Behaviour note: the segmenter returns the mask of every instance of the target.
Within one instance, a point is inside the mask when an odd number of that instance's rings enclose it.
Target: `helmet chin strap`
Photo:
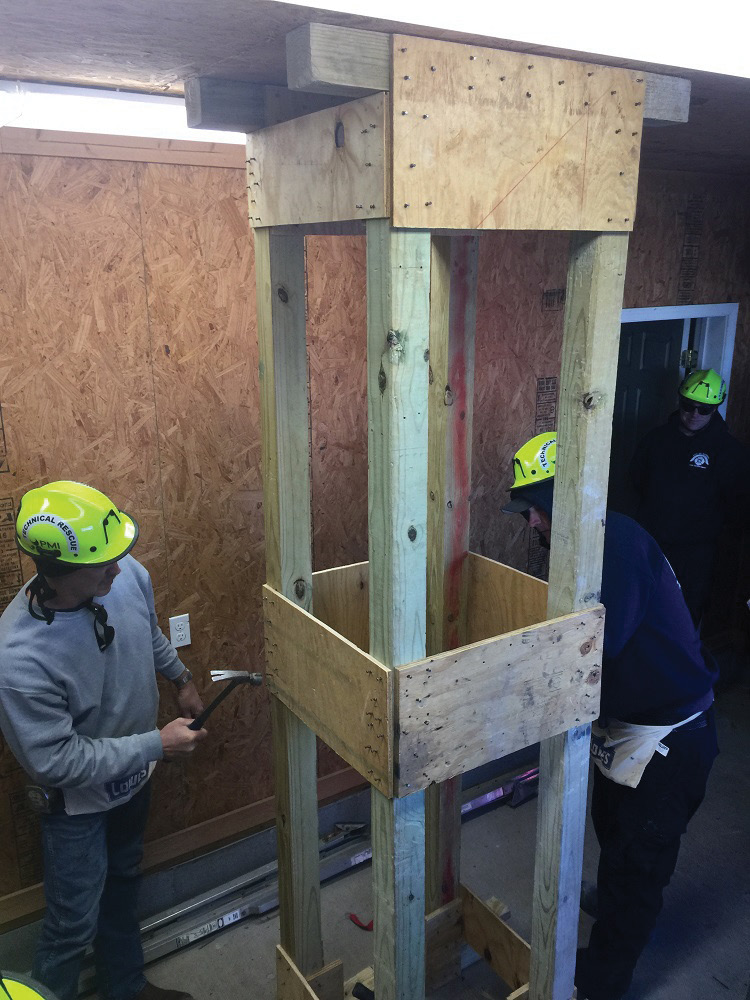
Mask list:
[[[28,609],[31,616],[37,620],[44,621],[49,625],[53,622],[55,616],[55,612],[47,607],[45,602],[55,597],[57,593],[48,582],[44,576],[39,573],[29,586],[29,598]],[[35,600],[42,614],[37,613],[34,609],[34,602]]]

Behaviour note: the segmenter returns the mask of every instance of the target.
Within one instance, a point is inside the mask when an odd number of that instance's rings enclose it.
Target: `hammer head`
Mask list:
[[[229,670],[210,670],[211,680],[215,682],[222,681],[234,681],[240,683],[248,683],[256,685],[262,684],[263,676],[259,673],[252,673],[247,671]]]

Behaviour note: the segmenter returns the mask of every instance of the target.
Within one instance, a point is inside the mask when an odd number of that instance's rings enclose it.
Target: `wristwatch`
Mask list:
[[[193,680],[193,675],[189,669],[185,668],[181,675],[180,675],[172,681],[178,689],[181,689]]]

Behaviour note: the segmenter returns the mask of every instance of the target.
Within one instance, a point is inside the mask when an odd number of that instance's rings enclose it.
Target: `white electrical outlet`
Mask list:
[[[176,648],[191,644],[189,614],[184,614],[169,618],[170,636],[170,643]]]

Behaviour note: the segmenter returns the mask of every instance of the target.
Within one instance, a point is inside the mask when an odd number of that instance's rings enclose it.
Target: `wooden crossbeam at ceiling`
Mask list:
[[[301,26],[287,35],[286,55],[288,88],[208,76],[196,76],[185,81],[185,95],[189,126],[207,129],[222,129],[250,132],[283,121],[293,119],[352,98],[391,88],[391,54],[392,36],[386,33],[313,23]],[[689,79],[644,72],[646,84],[644,103],[644,121],[688,122],[691,84]]]

